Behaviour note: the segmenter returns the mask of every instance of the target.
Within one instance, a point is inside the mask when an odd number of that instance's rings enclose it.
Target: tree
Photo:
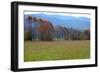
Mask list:
[[[28,16],[27,21],[28,21],[28,25],[31,25],[29,27],[29,31],[26,32],[26,37],[27,35],[28,40],[32,40],[32,17],[30,16]]]
[[[24,32],[24,40],[31,40],[31,32]]]
[[[84,34],[86,38],[86,40],[90,40],[90,30],[88,29],[84,31]]]
[[[91,30],[87,29],[83,31],[82,31],[80,35],[80,39],[83,40],[90,40],[90,31]]]
[[[53,33],[54,29],[52,23],[48,21],[44,21],[44,23],[39,26],[38,29],[40,32],[40,40],[46,40],[50,41],[53,40]]]

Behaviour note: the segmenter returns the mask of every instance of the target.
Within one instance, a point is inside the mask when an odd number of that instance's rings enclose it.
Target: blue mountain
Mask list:
[[[30,16],[40,18],[45,19],[51,22],[54,26],[58,25],[67,27],[68,28],[72,28],[82,30],[91,28],[90,27],[90,18],[84,16],[78,17],[66,15],[54,14],[49,14],[51,15],[43,13],[42,13],[39,13],[35,14],[29,14],[25,15],[26,17],[30,15]]]

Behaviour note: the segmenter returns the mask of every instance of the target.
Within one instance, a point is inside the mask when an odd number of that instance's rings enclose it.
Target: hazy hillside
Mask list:
[[[67,16],[55,14],[50,15],[41,13],[37,13],[39,14],[27,14],[33,17],[35,17],[45,19],[51,22],[53,22],[51,23],[55,26],[56,25],[64,26],[70,28],[79,29],[80,30],[85,29],[89,29],[90,25],[90,19],[86,17],[81,17],[83,16],[79,17],[71,16],[65,15]],[[25,19],[27,16],[28,15],[25,15]],[[28,26],[27,24],[26,26]],[[27,22],[26,21],[26,23],[27,23]]]

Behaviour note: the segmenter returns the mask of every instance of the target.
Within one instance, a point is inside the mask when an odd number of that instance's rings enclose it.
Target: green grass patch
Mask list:
[[[90,41],[88,40],[70,41],[66,41],[68,40],[64,41],[25,41],[24,46],[24,61],[40,61],[55,60],[64,60],[79,59],[85,59],[90,58]]]

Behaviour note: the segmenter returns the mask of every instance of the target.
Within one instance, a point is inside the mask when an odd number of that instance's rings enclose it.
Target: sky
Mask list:
[[[23,13],[27,15],[30,14],[40,14],[53,15],[60,14],[58,15],[63,15],[67,16],[65,15],[78,17],[83,16],[89,18],[90,18],[90,14],[88,13],[77,13],[73,12],[75,13],[71,12],[47,12],[39,11],[41,12],[37,11],[39,12],[35,11],[26,11]]]

